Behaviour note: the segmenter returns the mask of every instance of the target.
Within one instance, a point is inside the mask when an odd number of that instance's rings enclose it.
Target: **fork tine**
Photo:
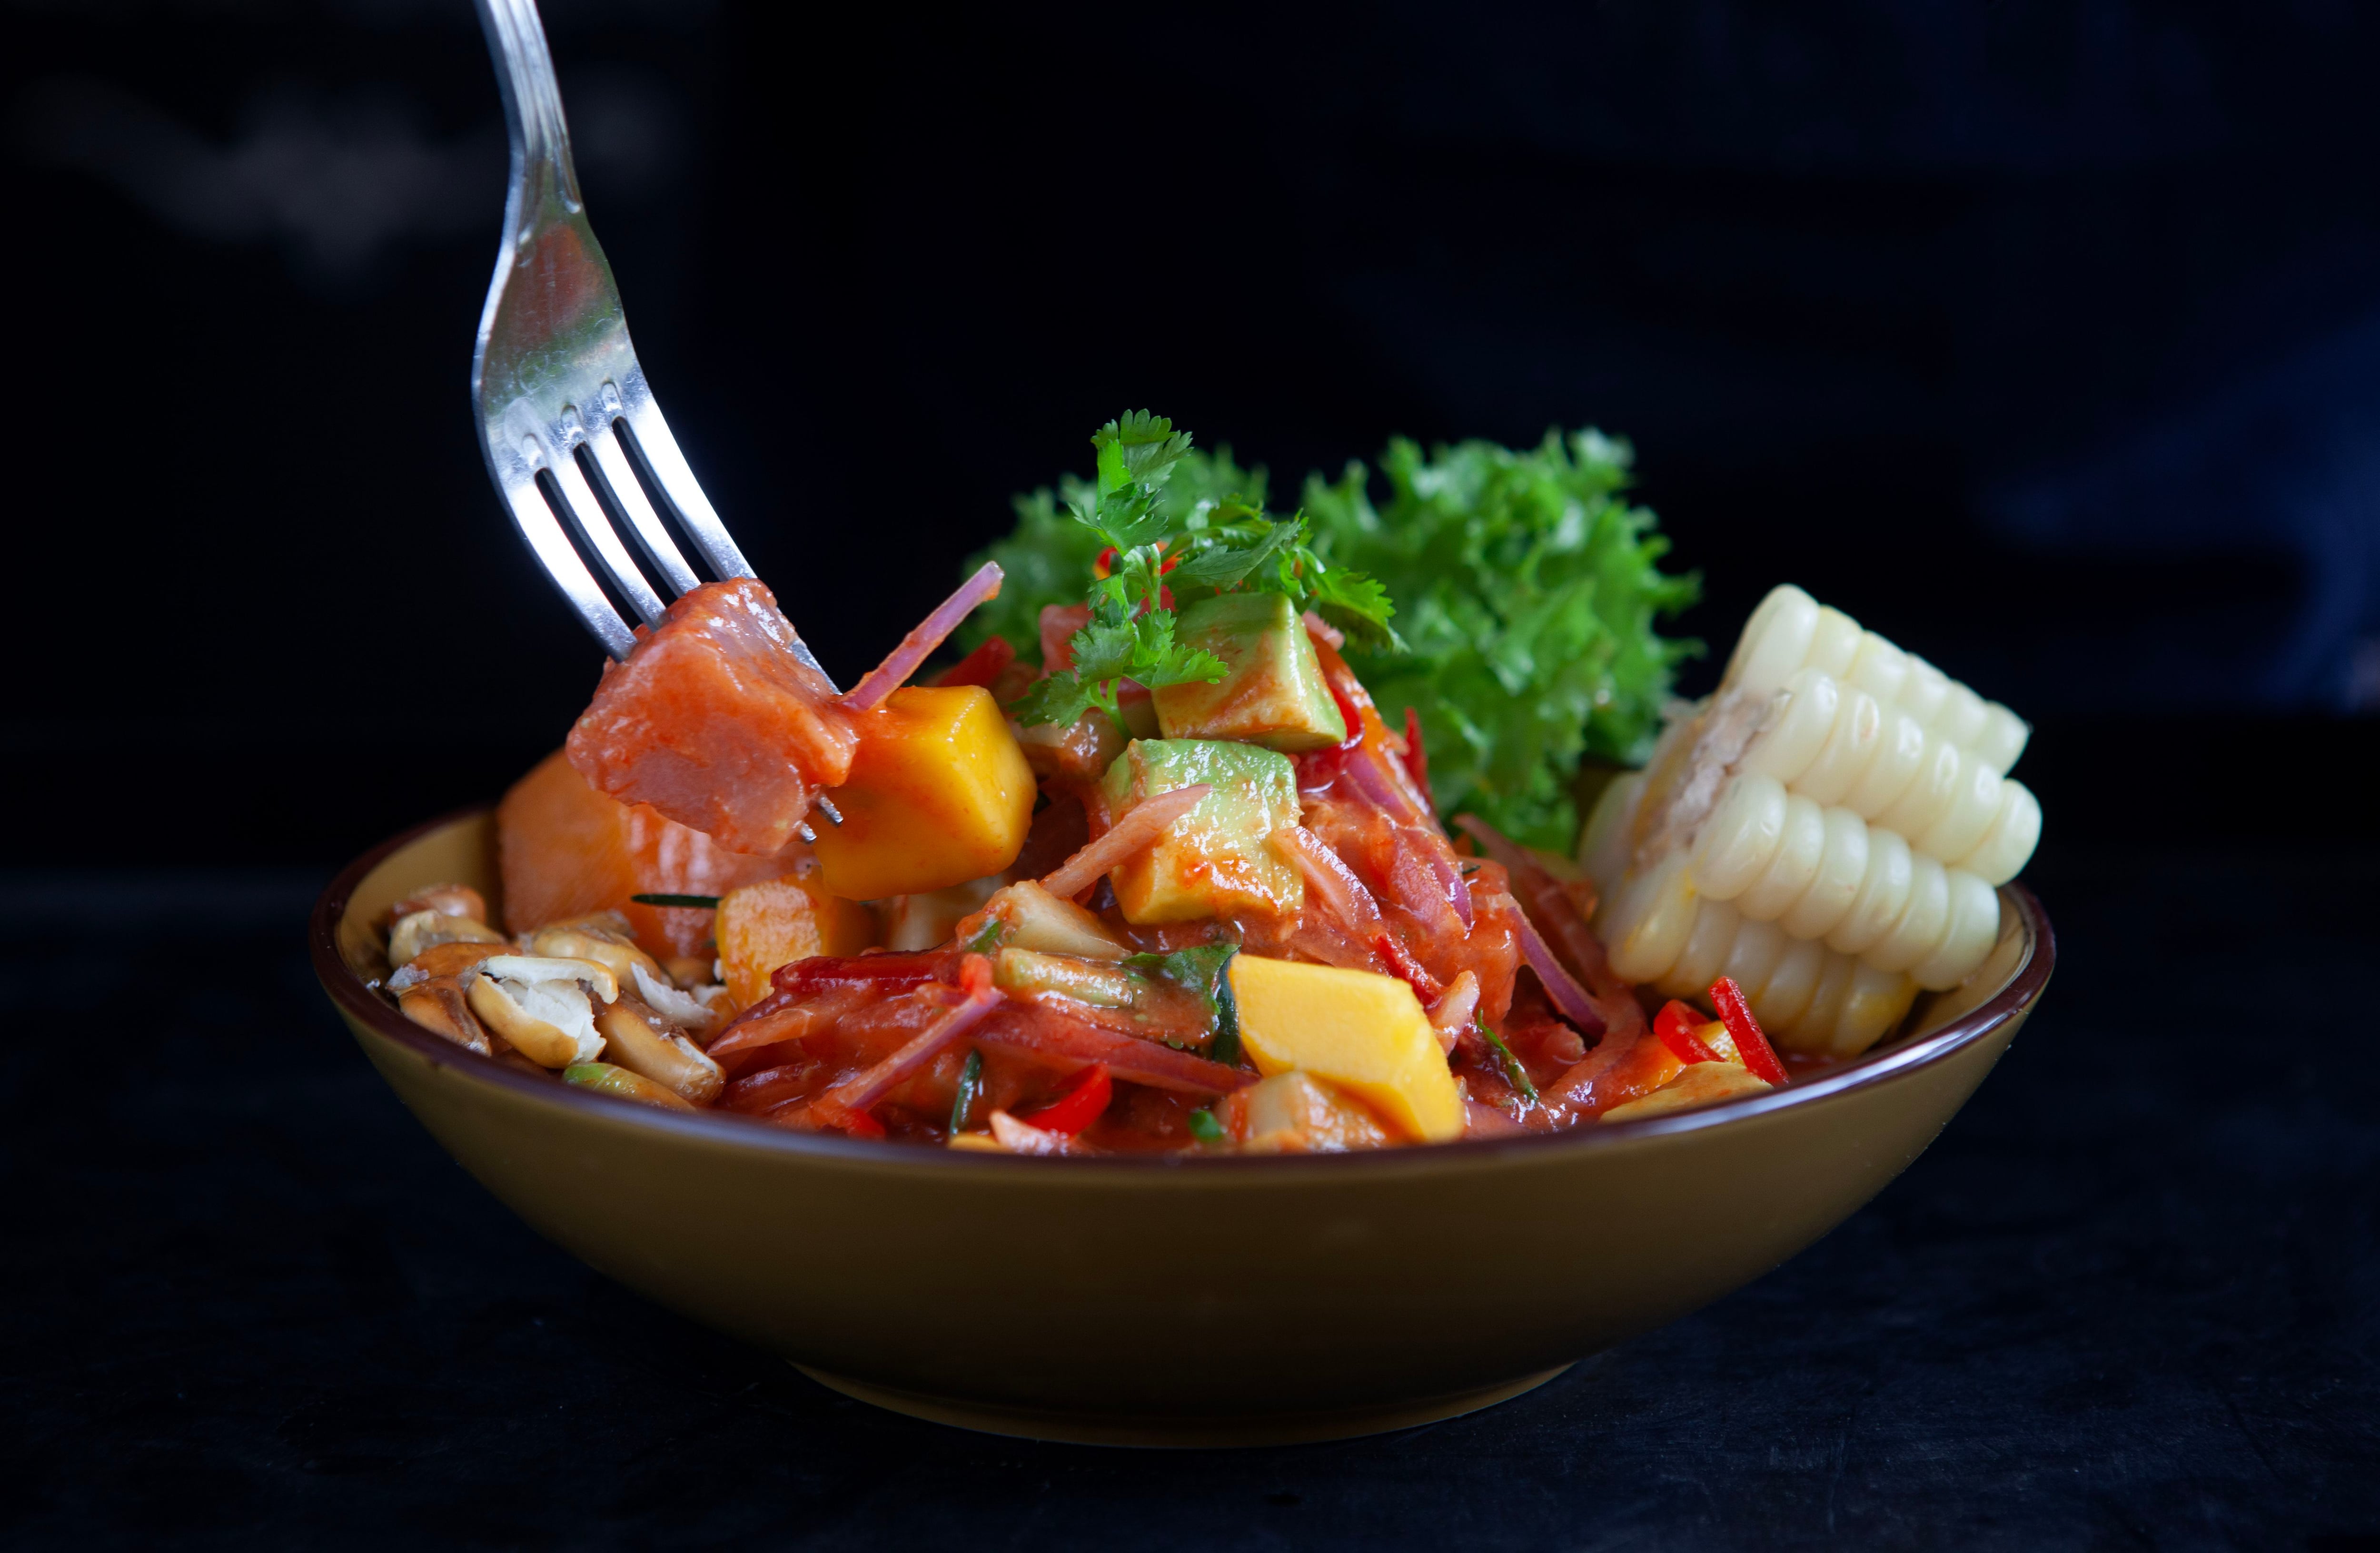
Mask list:
[[[548,464],[573,522],[602,564],[614,584],[649,624],[658,624],[666,607],[638,568],[574,458],[565,454]]]
[[[757,576],[693,476],[654,399],[639,365],[623,374],[621,415],[658,488],[676,511],[685,528],[721,578]]]
[[[635,644],[634,633],[603,594],[572,545],[538,486],[530,479],[505,484],[504,494],[516,525],[541,567],[613,660],[625,660]]]
[[[681,553],[642,489],[609,421],[601,422],[595,434],[589,439],[588,446],[613,504],[626,519],[633,537],[674,594],[682,594],[698,586],[699,581]]]

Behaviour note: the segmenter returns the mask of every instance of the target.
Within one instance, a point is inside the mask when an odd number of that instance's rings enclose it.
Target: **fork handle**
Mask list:
[[[549,49],[535,0],[474,0],[496,66],[510,141],[511,175],[506,231],[516,243],[533,232],[549,204],[558,204],[565,213],[576,214],[582,209],[560,95]]]

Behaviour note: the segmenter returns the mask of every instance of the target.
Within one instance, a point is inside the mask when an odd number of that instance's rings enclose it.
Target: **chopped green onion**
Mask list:
[[[987,919],[984,925],[968,942],[962,946],[964,952],[974,953],[988,953],[1000,947],[1005,932],[1005,924],[997,916]]]
[[[630,896],[633,903],[652,906],[702,909],[717,909],[722,897],[715,895],[664,893],[640,893]]]
[[[1190,1130],[1198,1142],[1205,1146],[1227,1141],[1225,1130],[1210,1110],[1202,1110],[1189,1113],[1188,1123]]]
[[[1500,1036],[1487,1025],[1483,1015],[1475,1014],[1475,1025],[1498,1056],[1509,1085],[1526,1100],[1533,1102],[1538,1098],[1538,1091],[1523,1065]]]
[[[950,1120],[949,1131],[954,1134],[965,1131],[971,1112],[980,1094],[982,1084],[983,1061],[980,1049],[974,1049],[969,1052],[959,1081]]]

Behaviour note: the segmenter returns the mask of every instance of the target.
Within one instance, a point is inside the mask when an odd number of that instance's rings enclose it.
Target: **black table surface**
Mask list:
[[[298,873],[6,876],[0,880],[0,978],[13,1028],[0,1086],[9,1230],[0,1244],[0,1546],[631,1546],[1300,1547],[2380,1547],[2380,1040],[2368,978],[2380,916],[2380,852],[2298,844],[2048,856],[2030,875],[2059,928],[2063,964],[2036,1016],[1979,1095],[1901,1179],[1821,1243],[1738,1293],[1492,1411],[1388,1437],[1294,1449],[1162,1454],[1030,1443],[953,1431],[872,1410],[623,1291],[533,1236],[440,1151],[372,1074],[311,981],[300,925],[317,879]],[[1497,1290],[1487,1283],[1454,1320],[1492,1319]]]

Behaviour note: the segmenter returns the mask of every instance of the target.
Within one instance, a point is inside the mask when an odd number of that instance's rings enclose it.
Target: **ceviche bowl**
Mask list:
[[[434,821],[374,849],[340,874],[316,905],[310,939],[319,977],[372,1063],[442,1146],[533,1228],[606,1274],[675,1311],[779,1353],[827,1386],[896,1411],[953,1425],[1037,1438],[1154,1446],[1258,1445],[1360,1436],[1456,1415],[1528,1390],[1585,1354],[1691,1312],[1772,1268],[1841,1222],[1912,1162],[1978,1086],[2031,1013],[2054,967],[2055,938],[2030,892],[2003,886],[2002,933],[1985,968],[1959,989],[1921,1001],[1900,1033],[1861,1058],[1787,1087],[1703,1109],[1544,1135],[1347,1154],[1248,1158],[1026,1158],[795,1133],[727,1114],[666,1111],[515,1071],[414,1025],[376,993],[375,917],[415,889],[450,880],[499,896],[493,813],[480,809]]]

